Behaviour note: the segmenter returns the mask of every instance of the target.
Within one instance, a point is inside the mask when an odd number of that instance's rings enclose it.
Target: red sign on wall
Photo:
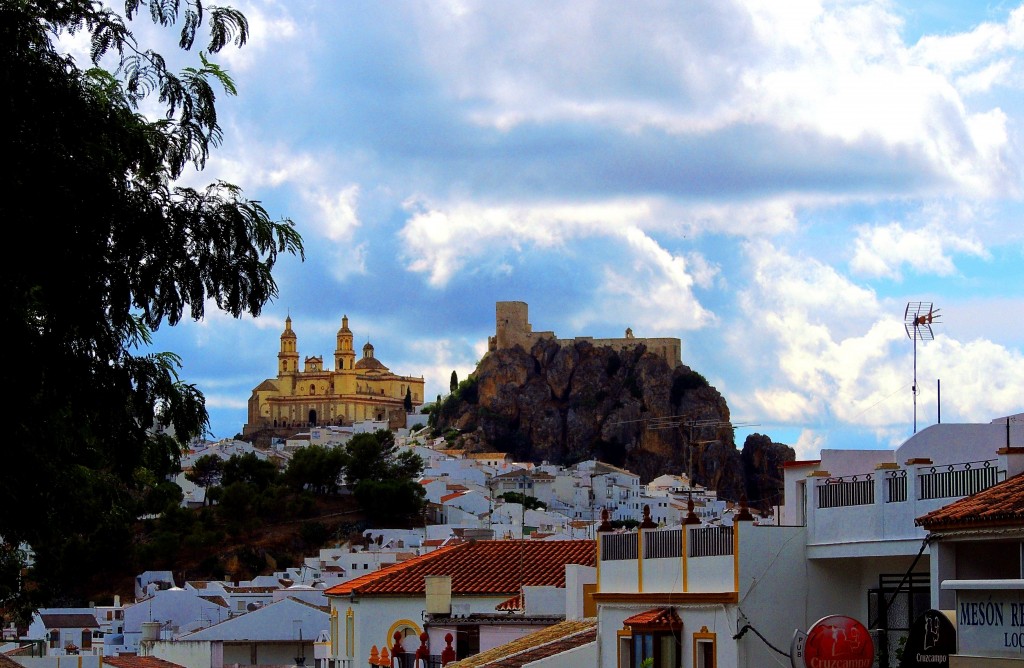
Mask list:
[[[865,626],[855,619],[840,615],[834,615],[823,618],[814,624],[808,632],[804,650],[804,657],[807,668],[871,668],[873,660],[873,643]]]

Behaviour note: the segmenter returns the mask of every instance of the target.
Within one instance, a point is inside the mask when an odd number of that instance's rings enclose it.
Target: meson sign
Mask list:
[[[942,589],[955,589],[957,593],[955,613],[959,654],[1000,657],[1024,657],[1024,580],[961,580],[942,582]]]

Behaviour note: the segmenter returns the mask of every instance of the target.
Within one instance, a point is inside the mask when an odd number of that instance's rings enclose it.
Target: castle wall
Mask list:
[[[579,336],[572,339],[558,339],[552,331],[533,332],[532,327],[528,321],[528,304],[520,301],[496,302],[496,325],[495,336],[488,339],[488,350],[503,350],[518,346],[527,351],[531,350],[534,343],[539,340],[553,340],[563,346],[573,345],[577,342],[586,341],[596,346],[606,346],[621,352],[642,344],[648,352],[658,355],[673,368],[681,365],[681,342],[680,338],[666,337],[646,338],[634,337],[630,329],[626,329],[626,336],[621,338],[596,338],[585,336]]]

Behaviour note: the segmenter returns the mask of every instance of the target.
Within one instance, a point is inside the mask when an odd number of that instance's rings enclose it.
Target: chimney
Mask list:
[[[451,615],[451,576],[445,575],[425,576],[426,604],[426,613],[434,615]]]

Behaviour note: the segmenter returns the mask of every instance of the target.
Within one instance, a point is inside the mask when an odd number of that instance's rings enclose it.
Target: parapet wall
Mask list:
[[[624,338],[599,338],[581,336],[570,339],[560,339],[551,331],[534,332],[528,320],[528,304],[520,301],[496,302],[496,327],[495,336],[489,338],[489,351],[509,349],[518,345],[528,352],[537,340],[553,340],[562,345],[570,345],[585,340],[593,345],[610,347],[618,351],[626,350],[642,344],[649,352],[659,355],[673,368],[682,364],[681,359],[681,339],[668,337],[656,338],[640,338],[634,336],[631,329],[627,328]]]

